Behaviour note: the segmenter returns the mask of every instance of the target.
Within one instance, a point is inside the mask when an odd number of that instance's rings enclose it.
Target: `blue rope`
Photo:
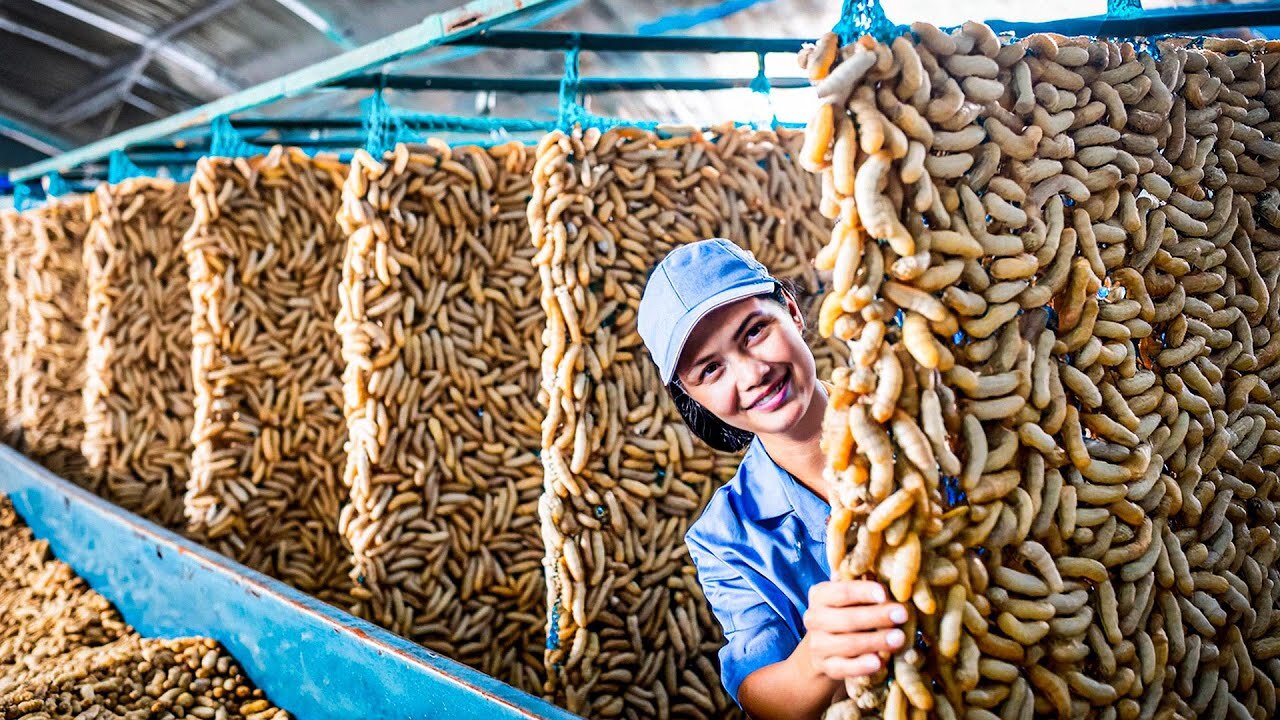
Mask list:
[[[776,128],[778,123],[776,112],[772,102],[771,85],[766,73],[766,55],[763,51],[757,54],[758,60],[758,72],[749,85],[751,91],[762,96],[769,117],[768,126]]]
[[[264,151],[257,146],[245,141],[231,123],[230,118],[224,115],[214,119],[210,126],[210,156],[235,158],[236,157],[249,157]]]
[[[115,150],[109,155],[108,166],[108,183],[114,185],[132,177],[153,177],[154,173],[146,171],[132,162],[123,150]]]
[[[1140,16],[1143,11],[1141,0],[1107,0],[1107,16],[1115,18],[1127,18]]]
[[[389,119],[391,111],[384,98],[382,88],[374,89],[373,94],[360,103],[362,130],[366,138],[364,148],[372,157],[381,158],[387,152],[394,149],[395,143],[395,131]]]
[[[559,90],[558,121],[560,129],[567,132],[571,131],[575,124],[581,124],[586,114],[585,108],[579,103],[580,56],[581,52],[576,34],[571,48],[566,52],[564,71]]]
[[[843,44],[850,44],[862,35],[869,35],[875,39],[884,42],[890,41],[897,32],[897,28],[886,16],[879,0],[844,0],[839,20],[833,28]]]

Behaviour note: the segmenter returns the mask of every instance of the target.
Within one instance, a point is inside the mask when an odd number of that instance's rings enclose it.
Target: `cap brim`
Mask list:
[[[713,296],[685,312],[673,326],[667,346],[667,356],[664,360],[661,378],[664,386],[670,383],[674,377],[677,364],[683,351],[684,346],[696,325],[707,315],[715,310],[728,304],[745,298],[772,292],[776,284],[774,280],[769,280],[728,288]]]

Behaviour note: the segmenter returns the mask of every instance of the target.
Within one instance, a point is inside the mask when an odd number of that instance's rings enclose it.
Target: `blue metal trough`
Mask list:
[[[299,720],[418,720],[434,718],[489,720],[506,718],[570,720],[577,716],[461,664],[427,650],[195,544],[59,478],[7,446],[0,446],[0,493],[8,495],[37,538],[47,540],[55,554],[118,608],[126,621],[145,636],[168,638],[199,636],[217,639],[235,656],[247,674],[273,703],[290,711]]]

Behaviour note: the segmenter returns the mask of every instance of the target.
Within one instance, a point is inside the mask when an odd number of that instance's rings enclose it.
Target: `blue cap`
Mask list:
[[[655,268],[645,287],[638,311],[638,331],[658,368],[664,385],[671,383],[684,345],[698,322],[714,310],[740,299],[772,292],[777,283],[765,267],[748,252],[728,240],[716,238],[681,246],[670,252]]]

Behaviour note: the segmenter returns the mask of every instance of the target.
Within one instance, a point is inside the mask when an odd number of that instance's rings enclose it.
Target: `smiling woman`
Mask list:
[[[889,651],[904,645],[905,635],[894,626],[906,620],[906,608],[888,601],[884,588],[875,582],[831,582],[824,531],[830,509],[820,438],[828,394],[817,378],[814,358],[803,337],[804,319],[796,298],[753,257],[728,240],[712,239],[676,248],[658,265],[645,288],[638,315],[639,331],[686,424],[707,444],[724,452],[748,449],[733,479],[717,491],[702,515],[685,536],[701,584],[728,641],[720,653],[722,681],[732,697],[754,718],[817,717],[844,688],[844,680],[876,672]]]

